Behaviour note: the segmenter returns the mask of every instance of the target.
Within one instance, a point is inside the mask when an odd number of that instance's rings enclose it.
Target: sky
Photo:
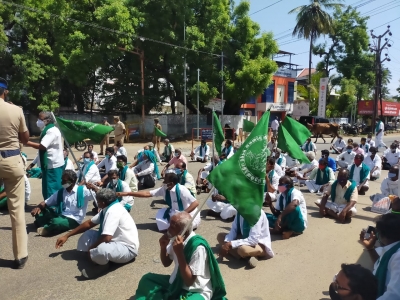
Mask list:
[[[299,68],[308,68],[308,61],[309,41],[301,40],[290,36],[296,23],[296,14],[287,14],[291,9],[303,5],[309,4],[311,0],[250,0],[250,15],[252,19],[259,24],[263,32],[268,32],[272,31],[277,40],[280,50],[295,53],[296,55],[292,57],[292,63],[299,65]],[[392,36],[386,35],[390,40],[392,47],[382,52],[382,60],[386,52],[392,61],[385,61],[382,66],[389,69],[393,75],[389,85],[390,95],[399,95],[396,91],[400,84],[400,0],[345,0],[341,2],[346,6],[350,5],[354,7],[360,5],[357,10],[361,12],[363,16],[371,16],[367,22],[368,26],[368,30],[374,29],[374,35],[382,34],[387,30],[387,25],[391,25]],[[318,56],[313,56],[312,68],[321,60]],[[325,38],[321,37],[316,43],[323,42]],[[284,58],[279,59],[283,61],[289,61]]]

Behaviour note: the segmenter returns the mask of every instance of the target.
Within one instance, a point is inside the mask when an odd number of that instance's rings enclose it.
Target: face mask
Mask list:
[[[368,138],[367,141],[368,142],[372,139]]]
[[[391,152],[394,153],[396,152],[396,149],[391,149]]]
[[[286,185],[282,185],[284,186],[278,186],[278,190],[280,193],[284,193],[287,189]]]
[[[176,175],[181,175],[182,173],[181,169],[177,168],[175,168],[175,171]]]
[[[40,120],[39,118],[36,123],[37,127],[41,129],[42,129],[46,126],[45,125],[44,121]]]
[[[106,154],[105,157],[107,159],[111,158],[110,157],[110,155]]]
[[[179,153],[175,153],[175,157],[179,157],[181,155]]]
[[[347,149],[347,153],[349,153],[349,155],[352,151],[352,149]]]
[[[84,158],[84,164],[89,164],[91,160],[90,158]]]
[[[121,169],[122,168],[124,167],[124,163],[122,162],[117,162],[117,168]]]
[[[325,170],[325,166],[323,165],[319,165],[319,169],[321,170]]]
[[[392,173],[389,172],[388,174],[388,178],[395,178],[397,175],[398,174]]]
[[[62,187],[65,189],[69,188],[69,187],[73,184],[68,182],[63,184],[62,183]]]
[[[118,183],[118,179],[112,179],[112,183],[114,186]]]
[[[163,184],[163,188],[167,190],[168,188],[168,184]]]

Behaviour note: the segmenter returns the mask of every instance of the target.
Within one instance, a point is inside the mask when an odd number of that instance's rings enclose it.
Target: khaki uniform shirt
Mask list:
[[[115,124],[115,128],[114,130],[115,136],[118,136],[123,135],[123,130],[125,130],[125,126],[123,122],[119,121]]]
[[[0,97],[0,112],[2,112],[0,120],[0,150],[15,150],[20,148],[18,133],[22,133],[28,131],[25,121],[25,117],[21,108],[15,105],[7,103]]]
[[[343,189],[342,187],[338,182],[336,188],[336,193],[335,202],[337,205],[341,205],[346,204],[348,203],[344,196],[347,190],[351,185],[351,183],[349,180]],[[358,192],[356,187],[350,197],[350,201],[354,201],[357,202],[358,198]],[[332,186],[330,185],[326,190],[325,194],[329,195],[331,194],[331,190]]]

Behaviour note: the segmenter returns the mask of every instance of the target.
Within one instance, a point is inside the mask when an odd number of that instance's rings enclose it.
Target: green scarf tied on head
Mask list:
[[[379,121],[376,125],[375,129],[375,133],[377,133],[378,132],[380,128],[380,123],[383,121]]]
[[[153,152],[149,150],[144,150],[144,153],[148,159],[149,160],[154,164],[154,172],[156,173],[157,179],[160,179],[159,168],[158,170],[157,162],[156,158]]]
[[[199,246],[203,246],[205,248],[207,255],[207,263],[208,263],[211,276],[210,280],[212,285],[213,295],[211,300],[226,300],[225,296],[226,292],[225,286],[219,267],[218,263],[211,248],[207,242],[204,238],[198,235],[195,235],[189,239],[187,243],[184,247],[184,254],[187,264],[189,264],[193,255],[195,251]],[[191,293],[182,289],[184,282],[180,272],[178,271],[175,279],[169,287],[168,293],[168,297],[163,299],[183,299]],[[181,297],[183,292],[185,296]],[[202,298],[201,296],[198,297]]]
[[[281,210],[283,211],[285,207],[286,207],[291,203],[292,193],[294,189],[293,187],[287,191],[286,196],[285,196],[281,193],[279,200],[279,205]],[[284,197],[285,199],[285,206],[284,203]]]
[[[100,213],[100,224],[98,233],[99,237],[102,235],[103,229],[103,225],[106,211],[112,206],[120,202],[119,201],[117,198],[116,200],[111,203],[105,208],[104,207]]]
[[[354,190],[357,186],[356,182],[352,180],[350,180],[351,184],[346,191],[344,195],[344,199],[345,198],[347,202],[350,202],[350,199],[352,194]],[[332,202],[335,202],[336,196],[336,188],[338,183],[337,180],[332,184],[331,191],[331,198]]]
[[[112,189],[114,189],[115,186],[115,193],[116,191],[116,193],[121,192],[123,192],[122,180],[120,179],[118,179],[117,183],[115,184],[117,185],[113,186],[111,181],[108,183],[107,188]],[[122,200],[122,197],[118,197],[117,200],[120,201]]]
[[[126,174],[128,168],[127,164],[125,167],[120,170],[119,171],[119,178],[123,181],[125,180]]]
[[[328,183],[330,178],[330,169],[327,165],[326,168],[323,170],[318,169],[317,171],[316,182],[317,185],[323,185]]]
[[[63,196],[64,188],[63,188],[59,190],[57,194],[57,201],[56,212],[58,215],[62,215],[62,213],[65,209],[64,205],[64,201]],[[77,206],[78,208],[82,208],[84,204],[84,186],[78,186],[77,191]]]
[[[167,188],[165,196],[165,200],[168,206],[168,210],[167,208],[164,214],[163,217],[163,218],[169,221],[170,219],[170,211],[172,207],[172,202],[170,192]],[[180,191],[179,184],[176,184],[175,187],[175,191],[177,199],[179,212],[184,210],[180,195]]]
[[[79,182],[81,182],[84,177],[88,172],[90,168],[94,165],[96,164],[92,161],[86,166],[84,165],[79,175],[78,183]],[[86,169],[84,173],[83,171],[85,167],[86,167]]]
[[[370,171],[369,167],[366,164],[362,163],[361,165],[360,176],[360,180],[359,184],[360,184],[366,180],[369,175]],[[350,169],[350,173],[349,177],[353,179],[355,167],[355,164],[353,164]]]
[[[47,150],[39,150],[39,154],[40,164],[42,172],[44,171],[42,170],[47,170],[48,164],[48,157]],[[39,143],[40,143],[46,134],[48,130],[54,127],[55,127],[55,125],[51,123],[46,125],[41,133]]]
[[[400,248],[400,242],[396,242],[398,243],[384,253],[384,255],[380,257],[379,264],[379,265],[375,274],[375,276],[378,280],[378,291],[377,298],[378,298],[384,294],[386,290],[386,281],[387,273],[389,262],[393,254],[395,254]]]
[[[237,212],[236,221],[237,229],[237,233],[241,233],[242,234],[242,238],[245,239],[249,237],[249,232],[250,234],[251,227],[247,221],[243,218],[243,227],[241,231],[240,220],[241,215],[238,213]]]

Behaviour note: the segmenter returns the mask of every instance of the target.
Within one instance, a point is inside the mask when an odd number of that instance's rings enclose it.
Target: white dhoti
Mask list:
[[[331,210],[338,214],[340,214],[347,205],[348,204],[344,204],[338,205],[335,203],[331,201],[327,201],[325,206],[326,208]],[[354,205],[350,210],[351,213],[352,211],[352,216],[356,215],[357,214],[356,205]],[[321,203],[321,199],[317,199],[319,200],[315,201],[315,204],[319,204]]]
[[[345,162],[347,161],[340,160],[336,162],[338,163],[337,164],[342,168],[348,168],[349,164],[350,163]]]
[[[156,217],[156,223],[159,231],[164,231],[168,229],[170,225],[168,220],[164,218],[165,211],[169,208],[162,208],[157,212]],[[197,214],[197,215],[193,221],[193,229],[196,229],[200,223],[201,219],[200,218],[200,214]],[[174,215],[180,212],[180,211],[171,209],[169,214],[170,218]],[[196,208],[189,214],[193,217],[196,213],[198,209]]]
[[[31,188],[29,180],[29,179],[25,174],[25,203],[28,203],[30,199],[31,192]]]
[[[231,204],[218,201],[215,201],[215,202],[210,199],[208,199],[206,203],[209,208],[213,211],[220,214],[221,219],[225,220],[233,217],[236,216],[237,212],[236,210]]]
[[[319,193],[319,191],[321,187],[321,185],[316,184],[315,180],[306,180],[305,183],[307,187],[311,193]]]
[[[192,159],[192,160],[196,161],[201,160],[199,161],[203,161],[205,157],[204,155],[202,156],[198,155],[194,155]],[[208,161],[208,157],[207,155],[206,161]]]
[[[386,145],[383,141],[383,135],[382,133],[376,136],[376,148],[378,149],[380,147],[386,147]]]
[[[201,179],[206,179],[210,172],[208,171],[202,171],[200,175]]]

